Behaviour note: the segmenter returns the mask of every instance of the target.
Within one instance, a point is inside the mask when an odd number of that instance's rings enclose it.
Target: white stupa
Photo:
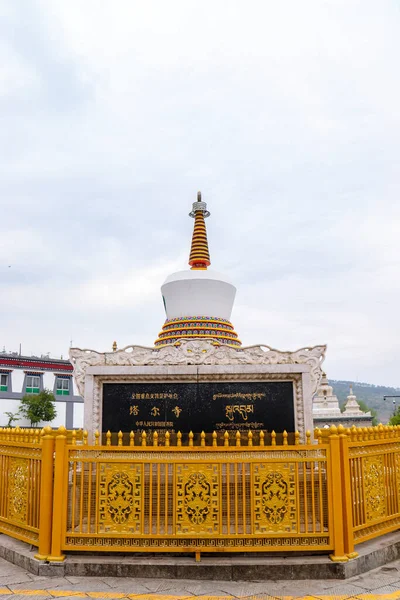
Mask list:
[[[340,408],[338,398],[333,392],[333,387],[329,385],[329,382],[325,373],[323,373],[320,384],[318,388],[317,393],[313,400],[313,414],[314,422],[318,421],[318,419],[334,419],[341,418],[342,414]]]
[[[189,263],[191,269],[174,273],[168,276],[161,288],[166,314],[166,320],[160,333],[155,343],[156,348],[171,344],[179,344],[179,339],[208,339],[216,344],[225,344],[236,348],[240,347],[241,343],[230,321],[232,309],[236,293],[236,287],[223,275],[208,268],[211,263],[209,252],[205,220],[210,215],[206,203],[202,201],[200,192],[198,192],[197,201],[193,203],[192,210],[188,215],[195,219]]]
[[[345,404],[343,413],[345,417],[356,417],[367,418],[372,418],[371,412],[363,412],[358,404],[357,399],[353,392],[352,386],[350,386],[350,392],[347,398],[346,404]]]

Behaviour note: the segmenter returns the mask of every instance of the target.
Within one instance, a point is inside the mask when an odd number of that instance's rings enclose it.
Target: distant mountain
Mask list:
[[[384,401],[382,397],[387,396],[396,395],[400,396],[400,388],[396,388],[383,386],[379,386],[366,383],[356,383],[349,381],[333,380],[329,380],[330,384],[333,388],[335,395],[338,397],[341,408],[346,401],[349,392],[350,384],[353,388],[353,392],[359,401],[363,401],[370,408],[374,408],[377,412],[378,422],[386,424],[392,415],[395,407],[400,406],[400,398],[389,398]],[[392,400],[396,401],[395,405]]]

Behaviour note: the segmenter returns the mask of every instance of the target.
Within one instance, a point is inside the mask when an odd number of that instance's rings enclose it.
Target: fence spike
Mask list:
[[[170,445],[170,435],[169,431],[166,431],[165,436],[165,447],[169,447]]]
[[[265,436],[264,431],[261,430],[259,436],[259,443],[260,447],[264,447],[264,438]]]
[[[224,436],[224,447],[230,446],[229,445],[229,435],[228,431],[225,431]]]
[[[271,436],[271,446],[276,446],[276,432],[273,430],[272,429]]]
[[[88,432],[87,430],[83,430],[83,445],[88,445]]]
[[[72,445],[76,445],[76,437],[77,435],[75,430],[73,430],[72,433]]]
[[[193,447],[193,433],[191,430],[189,433],[189,447]]]
[[[179,431],[178,430],[177,437],[177,447],[181,447],[182,445],[182,433]]]
[[[311,434],[310,430],[307,430],[306,433],[306,444],[309,445],[311,444]],[[285,443],[284,445],[286,445]]]
[[[135,444],[135,435],[133,431],[131,429],[129,436],[129,443],[130,447],[133,447]]]
[[[117,435],[118,440],[117,444],[118,446],[122,446],[123,444],[123,435],[121,430],[120,430]]]
[[[217,435],[216,431],[213,431],[212,436],[212,446],[215,447],[217,446]]]
[[[237,431],[236,434],[236,446],[239,447],[241,446],[241,436],[240,431]]]
[[[201,447],[204,447],[206,445],[205,442],[205,433],[203,430],[201,433],[200,439],[201,437]]]
[[[147,441],[146,437],[147,439],[146,433],[144,430],[141,435],[141,444],[143,447],[147,445]]]
[[[99,445],[99,440],[100,434],[98,430],[96,430],[94,434],[94,445],[97,446]]]
[[[286,446],[288,445],[288,434],[286,430],[284,430],[283,435],[283,445]],[[309,444],[310,431],[309,433],[308,429],[306,433],[307,439],[307,444]]]
[[[153,447],[158,447],[158,432],[156,431],[154,431],[153,436]]]
[[[299,445],[300,443],[300,433],[301,432],[297,431],[295,433],[295,445]],[[321,443],[322,439],[321,441],[320,431],[319,433],[319,437],[317,433],[318,444],[319,443]]]
[[[106,434],[106,444],[107,446],[111,446],[111,433],[109,429]]]
[[[253,446],[253,434],[250,430],[248,433],[248,446],[251,447]]]

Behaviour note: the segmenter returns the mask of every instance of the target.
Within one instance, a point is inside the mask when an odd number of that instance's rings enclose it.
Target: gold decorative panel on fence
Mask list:
[[[87,550],[106,549],[113,550],[170,551],[197,550],[211,551],[225,549],[236,551],[291,549],[333,549],[329,509],[329,448],[320,446],[250,447],[133,447],[67,446],[66,470],[64,484],[64,499],[67,515],[67,528],[63,536],[62,549]]]
[[[26,434],[20,436],[18,441],[10,441],[0,438],[0,531],[27,542],[34,543],[38,542],[40,499],[41,465],[41,448],[24,441]]]
[[[99,485],[97,497],[99,498],[98,515],[98,528],[100,533],[131,533],[140,532],[141,528],[141,522],[142,504],[141,499],[142,477],[142,470],[140,465],[132,464],[125,465],[102,463],[99,466]]]
[[[279,532],[288,533],[296,532],[298,528],[296,507],[298,498],[298,490],[296,486],[296,468],[294,463],[277,463],[273,465],[259,464],[253,465],[253,476],[252,480],[254,493],[254,532],[259,533],[275,533]]]
[[[175,464],[175,474],[176,486],[175,495],[175,510],[176,524],[175,529],[177,534],[195,535],[200,534],[218,534],[220,530],[219,524],[220,496],[220,464],[197,464]]]
[[[353,514],[354,541],[358,543],[400,528],[400,454],[399,433],[397,428],[380,426],[373,428],[366,428],[356,432],[352,430],[347,432],[350,440],[348,444],[349,450],[350,480]]]

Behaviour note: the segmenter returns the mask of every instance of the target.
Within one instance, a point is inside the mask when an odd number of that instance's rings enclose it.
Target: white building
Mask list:
[[[26,394],[36,394],[45,389],[49,390],[55,395],[57,416],[50,424],[53,428],[63,425],[69,429],[83,427],[83,400],[74,389],[73,374],[73,367],[69,361],[51,359],[47,357],[33,357],[21,356],[15,353],[0,353],[0,426],[7,426],[9,419],[7,412],[15,413],[19,411],[21,398]],[[30,422],[19,414],[19,420],[13,423],[13,426],[30,427]],[[47,423],[39,423],[38,426],[42,427]]]

